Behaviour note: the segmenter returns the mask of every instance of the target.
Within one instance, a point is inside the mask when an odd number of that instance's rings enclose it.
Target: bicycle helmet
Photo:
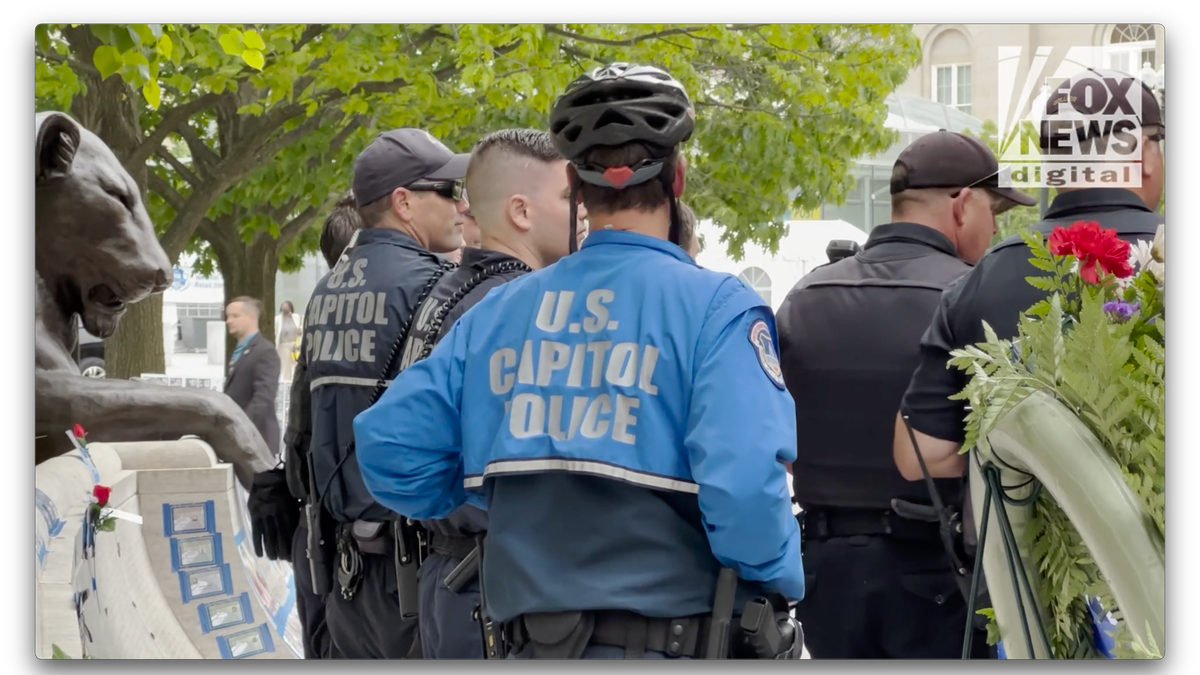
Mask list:
[[[681,83],[659,68],[622,63],[614,63],[581,76],[569,84],[565,93],[556,100],[551,113],[550,132],[553,144],[562,156],[572,163],[580,180],[594,185],[615,189],[622,189],[658,178],[667,192],[671,209],[671,242],[679,244],[679,213],[673,187],[673,176],[664,173],[664,162],[676,146],[690,138],[694,128],[695,109]],[[633,166],[609,167],[593,166],[581,161],[581,157],[594,147],[624,145],[635,142],[647,148],[652,156]],[[572,226],[570,251],[575,252],[577,244]],[[573,188],[571,214],[573,223],[576,209]]]
[[[550,131],[556,148],[567,159],[574,162],[588,150],[597,146],[618,146],[635,142],[645,144],[662,157],[667,156],[674,147],[690,138],[694,125],[694,109],[682,85],[663,70],[655,67],[616,63],[592,71],[574,80],[563,95],[557,99],[552,110]]]

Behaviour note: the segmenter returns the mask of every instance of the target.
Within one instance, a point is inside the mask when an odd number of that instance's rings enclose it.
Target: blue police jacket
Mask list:
[[[784,464],[797,456],[794,404],[784,385],[777,354],[773,314],[758,295],[733,276],[699,268],[677,245],[636,233],[602,230],[590,233],[578,253],[498,288],[457,322],[428,358],[405,370],[377,404],[354,419],[360,466],[366,486],[380,503],[405,516],[424,519],[444,517],[465,502],[488,508],[481,490],[490,479],[561,472],[600,477],[697,499],[712,556],[741,576],[797,601],[804,592],[798,524],[792,512]],[[493,514],[491,528],[495,534],[499,526]]]
[[[354,416],[366,409],[392,349],[397,346],[404,323],[412,316],[416,302],[430,277],[442,262],[407,234],[384,228],[370,228],[362,231],[347,261],[339,265],[318,282],[305,313],[302,344],[311,394],[311,465],[316,487],[328,512],[339,522],[359,520],[386,520],[396,515],[374,501],[364,485],[354,455],[350,454]],[[392,424],[403,426],[404,420],[392,420]]]

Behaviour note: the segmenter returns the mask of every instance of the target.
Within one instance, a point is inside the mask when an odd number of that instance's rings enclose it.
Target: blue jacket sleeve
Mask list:
[[[783,384],[774,345],[776,340],[773,316],[761,303],[749,303],[737,293],[710,317],[698,348],[686,444],[694,480],[698,485],[699,504],[711,549],[722,565],[736,569],[741,579],[759,582],[794,601],[803,599],[804,585],[799,528],[791,506],[784,463],[796,459],[795,403]]]
[[[399,375],[377,403],[355,417],[353,425],[359,465],[366,488],[380,504],[397,513],[415,519],[434,519],[446,517],[466,500],[461,449],[460,411],[465,345],[465,334],[460,322],[432,351],[429,357],[412,365]]]

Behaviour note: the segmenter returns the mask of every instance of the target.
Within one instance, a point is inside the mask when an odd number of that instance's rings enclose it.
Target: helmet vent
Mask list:
[[[635,126],[633,121],[616,109],[605,110],[593,126],[593,128],[598,129],[611,125]]]

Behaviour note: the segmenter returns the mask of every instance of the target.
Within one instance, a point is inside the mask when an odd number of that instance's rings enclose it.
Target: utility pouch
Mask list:
[[[594,634],[595,618],[593,612],[579,611],[572,612],[534,613],[523,615],[519,620],[523,625],[525,635],[536,659],[580,659]]]

